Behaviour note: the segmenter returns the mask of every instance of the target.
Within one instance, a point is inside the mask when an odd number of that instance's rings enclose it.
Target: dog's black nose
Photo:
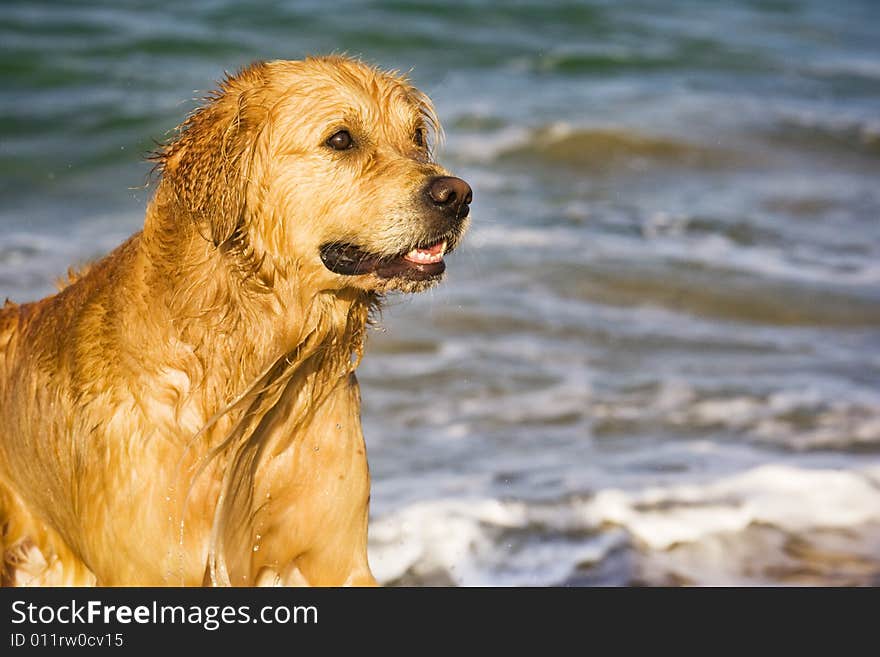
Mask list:
[[[472,200],[472,190],[468,183],[458,177],[443,176],[435,178],[429,182],[427,190],[429,198],[435,205],[452,210],[457,215],[466,214],[466,209]]]

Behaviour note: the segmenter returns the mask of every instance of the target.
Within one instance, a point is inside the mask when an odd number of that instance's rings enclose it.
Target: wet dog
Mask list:
[[[434,162],[428,144],[439,128],[430,100],[402,77],[341,56],[257,63],[229,78],[180,128],[176,137],[156,154],[159,179],[142,230],[55,295],[27,305],[7,304],[0,312],[0,545],[3,584],[104,585],[374,585],[366,557],[369,475],[359,416],[359,394],[354,372],[361,358],[368,319],[387,291],[420,292],[443,276],[445,256],[458,245],[467,223],[471,189]]]

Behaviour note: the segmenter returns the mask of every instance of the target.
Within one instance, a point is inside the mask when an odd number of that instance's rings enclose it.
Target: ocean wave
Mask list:
[[[617,261],[606,257],[591,258],[585,263],[555,263],[541,267],[533,275],[562,297],[597,304],[617,306],[658,306],[689,315],[740,323],[785,326],[847,327],[870,327],[880,324],[880,307],[870,291],[835,286],[833,281],[812,281],[755,275],[755,269],[750,271],[732,267],[730,262],[718,264],[708,259],[708,252],[702,252],[701,257],[677,262],[635,260],[630,256]]]
[[[880,463],[850,470],[806,468],[783,464],[767,464],[709,482],[643,488],[639,490],[603,489],[591,495],[550,502],[491,499],[437,499],[415,503],[373,520],[369,548],[374,571],[380,582],[476,585],[547,585],[584,582],[607,561],[619,562],[615,573],[604,575],[613,583],[767,584],[787,581],[787,576],[819,568],[828,542],[837,538],[836,564],[847,559],[862,567],[864,542],[854,541],[846,553],[840,540],[875,531],[880,523]],[[880,564],[876,556],[852,576],[862,584],[880,575]],[[622,550],[630,553],[630,559],[614,560]],[[705,567],[705,559],[714,554],[713,567]],[[723,557],[724,567],[715,562]]]
[[[860,56],[836,57],[806,64],[804,70],[809,73],[824,77],[845,76],[862,78],[872,81],[880,81],[880,59],[872,58],[866,55]]]
[[[840,115],[831,115],[813,110],[792,111],[779,111],[774,123],[768,128],[769,139],[802,149],[809,149],[811,153],[820,152],[859,154],[873,158],[880,155],[880,121],[874,118]]]
[[[583,74],[610,74],[631,71],[653,71],[665,69],[672,69],[688,63],[668,52],[659,52],[637,51],[625,48],[608,48],[601,51],[591,52],[564,52],[544,54],[522,60],[522,63],[532,70],[542,73]]]
[[[611,75],[634,72],[641,74],[665,71],[696,70],[707,68],[717,71],[734,71],[741,72],[765,70],[774,65],[765,55],[752,49],[732,48],[720,41],[702,36],[678,36],[674,38],[656,42],[652,45],[643,39],[638,48],[606,43],[600,48],[586,48],[582,46],[543,53],[527,60],[529,68],[539,73],[555,73],[567,75]]]
[[[658,431],[682,435],[722,431],[745,437],[758,443],[796,451],[831,450],[863,452],[880,450],[880,396],[868,391],[841,387],[837,390],[812,388],[780,389],[764,394],[740,392],[720,393],[700,390],[684,382],[666,381],[659,385],[640,390],[628,396],[593,401],[587,413],[593,419],[593,434],[603,437]]]
[[[590,172],[617,171],[640,171],[659,165],[693,168],[729,168],[741,161],[741,156],[726,150],[689,142],[670,137],[648,135],[624,128],[576,126],[563,122],[529,128],[519,125],[509,125],[495,131],[476,133],[450,141],[449,149],[452,154],[466,161],[481,163],[496,161],[503,163],[537,162],[546,165],[559,166]]]
[[[638,229],[649,245],[652,254],[682,265],[697,265],[708,270],[717,270],[727,275],[731,270],[754,276],[783,282],[851,286],[872,286],[880,282],[880,269],[872,256],[874,246],[870,240],[866,241],[857,231],[864,230],[860,225],[853,226],[852,232],[829,230],[827,226],[794,226],[789,222],[768,222],[759,216],[730,218],[660,211],[638,218]],[[842,208],[832,199],[825,199],[824,212]],[[788,208],[802,211],[809,210],[809,205],[793,203]],[[813,206],[818,212],[823,207],[814,198]]]
[[[715,310],[736,317],[740,296],[746,306],[762,306],[769,316],[793,315],[793,323],[823,323],[857,317],[856,323],[876,319],[876,300],[871,292],[880,280],[880,268],[873,257],[874,243],[859,238],[859,219],[841,215],[837,219],[855,224],[852,231],[829,230],[825,225],[798,226],[762,216],[733,216],[636,210],[576,200],[535,219],[535,225],[507,225],[494,208],[483,209],[469,235],[465,249],[491,249],[494,258],[512,254],[525,267],[535,258],[552,261],[540,277],[564,278],[566,288],[576,287],[589,296],[602,281],[634,293],[641,290],[649,301],[657,296],[674,296],[686,305],[697,305],[711,312],[709,300],[717,293],[725,297]],[[772,211],[842,211],[834,199],[824,199],[823,205],[812,199],[810,207],[793,203],[768,205]],[[806,298],[814,294],[828,295],[831,305],[824,311]],[[804,304],[779,304],[777,294],[790,291]],[[690,288],[689,280],[693,281],[694,292],[680,297],[684,287]],[[807,316],[800,319],[802,305]]]

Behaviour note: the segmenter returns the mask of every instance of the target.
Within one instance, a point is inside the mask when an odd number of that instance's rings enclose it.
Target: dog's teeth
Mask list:
[[[415,262],[421,263],[432,264],[441,262],[446,251],[448,242],[444,241],[426,249],[414,249],[405,255],[405,259]]]

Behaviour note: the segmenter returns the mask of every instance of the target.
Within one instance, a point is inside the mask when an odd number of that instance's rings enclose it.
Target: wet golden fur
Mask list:
[[[317,258],[323,241],[355,239],[377,253],[396,253],[427,227],[415,199],[426,177],[445,173],[413,138],[413,132],[437,127],[429,100],[401,77],[340,56],[255,64],[231,78],[181,126],[178,136],[157,154],[160,178],[142,230],[55,295],[23,306],[9,303],[0,311],[0,544],[3,584],[102,585],[251,585],[264,584],[373,585],[366,554],[369,476],[359,417],[359,394],[354,373],[362,352],[368,316],[388,289],[416,291],[425,283],[333,274]],[[344,124],[364,147],[357,153],[340,154],[323,146],[327,137]]]

